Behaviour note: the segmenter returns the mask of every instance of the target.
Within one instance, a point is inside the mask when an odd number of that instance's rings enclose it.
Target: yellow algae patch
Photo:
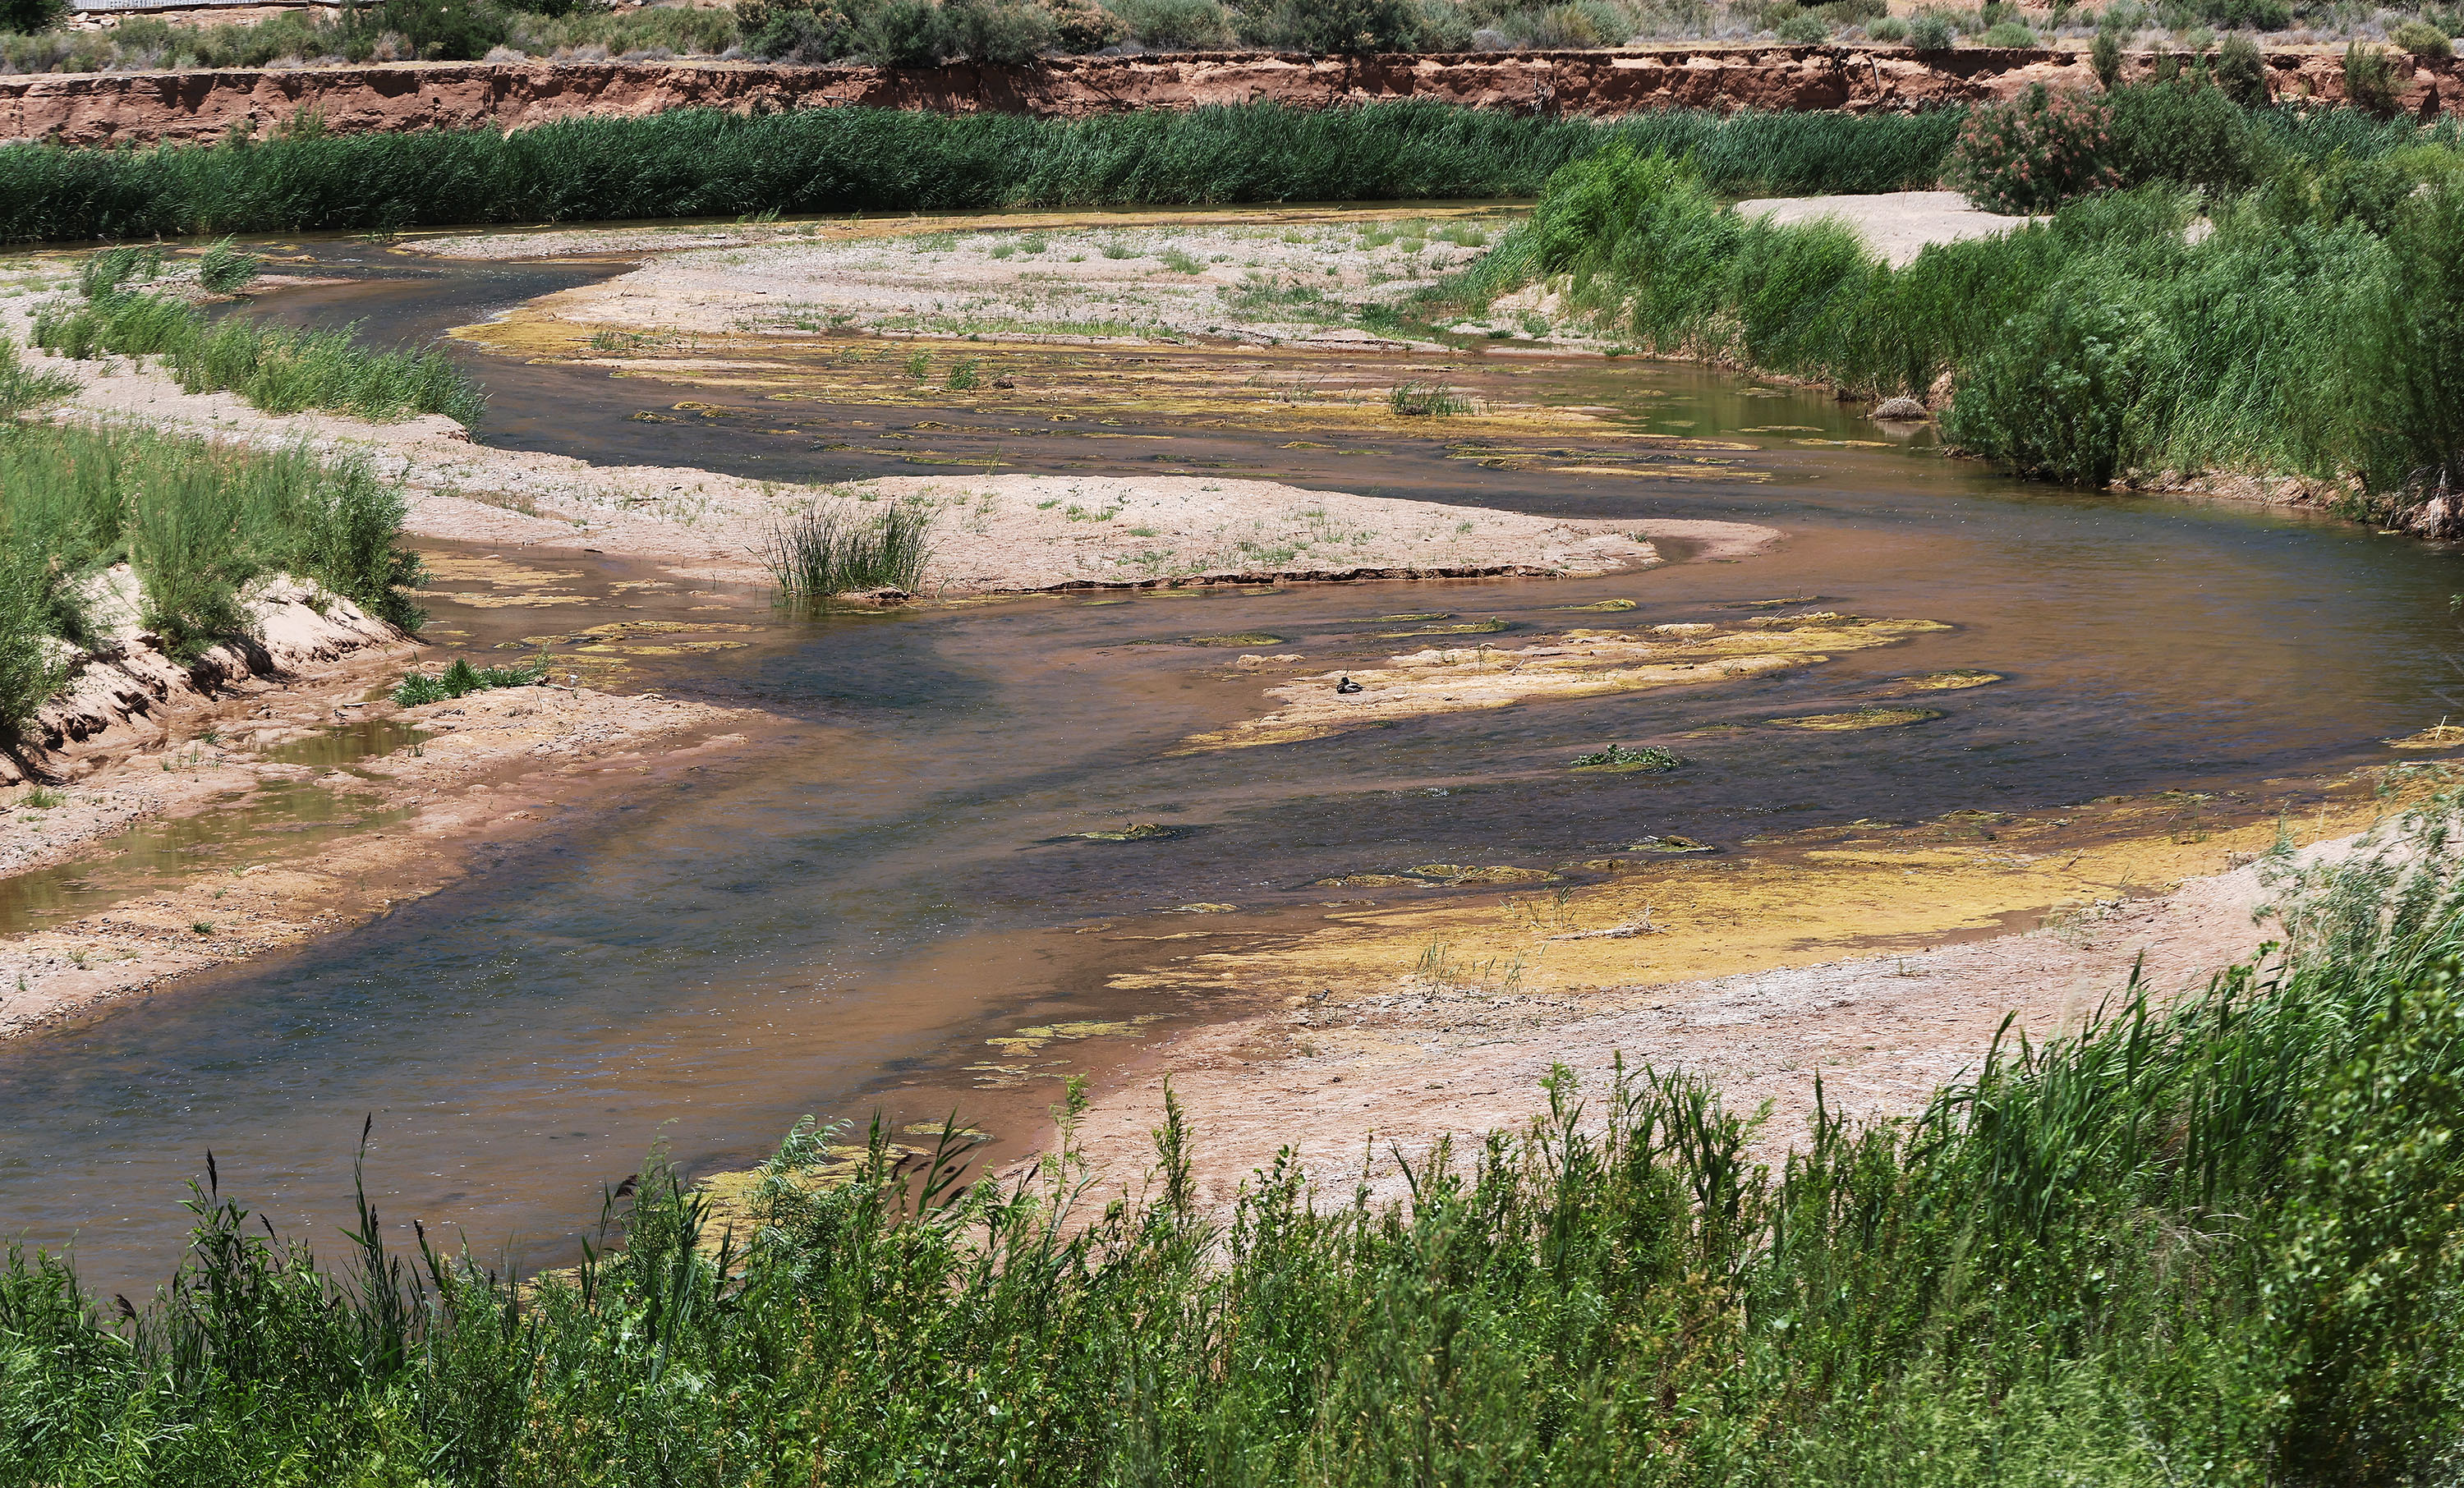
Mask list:
[[[408,591],[416,598],[443,600],[481,608],[538,607],[589,602],[588,596],[529,593],[498,594],[431,590]]]
[[[1617,631],[1574,630],[1528,647],[1431,649],[1391,658],[1389,667],[1348,672],[1358,691],[1338,693],[1336,672],[1295,680],[1266,692],[1286,705],[1259,718],[1186,738],[1173,753],[1183,754],[1308,740],[1414,717],[1726,681],[1817,664],[1837,653],[1891,645],[1908,637],[1950,628],[1933,621],[1841,619],[1782,630],[1727,632],[1646,640]]]
[[[1819,732],[1852,732],[1911,725],[1943,716],[1938,711],[1920,709],[1865,709],[1848,712],[1808,715],[1765,720],[1769,725]]]
[[[1016,1054],[1031,1053],[1054,1041],[1070,1041],[1101,1037],[1135,1036],[1144,1024],[1157,1020],[1163,1015],[1141,1015],[1125,1020],[1099,1021],[1093,1020],[1075,1021],[1020,1028],[1012,1034],[986,1039],[986,1044]]]
[[[1876,689],[1876,696],[1890,697],[1923,692],[1963,689],[1986,686],[2007,680],[2003,674],[1982,670],[1946,670],[1892,680]]]
[[[1508,993],[1577,997],[1903,950],[1917,966],[1924,948],[1949,938],[2033,925],[2023,917],[2073,905],[2163,893],[2186,878],[2227,870],[2262,855],[2277,843],[2280,823],[2259,801],[2243,808],[2255,820],[2182,829],[2180,801],[2152,797],[2071,808],[2058,815],[1999,821],[1991,841],[1953,820],[1859,834],[1831,847],[1814,843],[1851,829],[1832,828],[1777,842],[1767,856],[1724,859],[1595,860],[1574,866],[1621,875],[1611,882],[1535,896],[1453,898],[1339,911],[1299,940],[1136,974],[1138,987],[1165,992],[1221,985],[1310,999],[1329,1008],[1410,987],[1445,994]],[[2357,792],[2294,819],[2304,841],[2358,830],[2389,807]],[[1589,933],[1647,921],[1659,934],[1625,936]],[[1431,987],[1431,966],[1456,969],[1443,986]],[[1370,886],[1368,874],[1320,884]]]
[[[448,581],[541,585],[581,577],[581,571],[561,571],[532,568],[493,556],[431,555],[423,555],[424,567],[430,578]]]
[[[1563,612],[1618,612],[1631,611],[1637,607],[1637,602],[1630,599],[1610,599],[1590,603],[1556,606],[1551,608]]]
[[[2443,723],[2404,737],[2385,741],[2389,747],[2415,750],[2447,749],[2464,746],[2464,726]]]

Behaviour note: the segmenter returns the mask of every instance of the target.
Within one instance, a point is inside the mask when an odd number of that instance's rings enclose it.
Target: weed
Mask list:
[[[1399,417],[1443,417],[1459,415],[1472,411],[1471,402],[1444,385],[1408,381],[1391,389],[1388,398],[1390,411]]]
[[[1203,272],[1203,265],[1192,255],[1177,248],[1164,250],[1157,257],[1165,268],[1175,273],[1186,274],[1196,274]]]
[[[1627,771],[1661,772],[1680,768],[1685,761],[1672,751],[1661,746],[1647,746],[1632,751],[1613,742],[1604,749],[1573,756],[1570,764],[1576,769],[1614,769]]]
[[[460,698],[475,691],[498,688],[532,686],[544,680],[551,665],[544,649],[531,662],[515,666],[475,667],[465,658],[458,658],[440,673],[433,675],[416,671],[406,674],[390,695],[399,706],[409,707]]]
[[[38,785],[30,788],[19,804],[31,809],[41,810],[54,809],[65,804],[67,799],[63,793]]]

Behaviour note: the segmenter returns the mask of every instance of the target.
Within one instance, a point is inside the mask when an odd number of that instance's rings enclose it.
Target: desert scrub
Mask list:
[[[2241,470],[2361,477],[2370,492],[2393,492],[2426,470],[2453,469],[2464,434],[2451,409],[2464,389],[2454,229],[2464,190],[2463,158],[2447,145],[2416,146],[2313,164],[2288,149],[2265,188],[2216,202],[2163,185],[2084,198],[2004,236],[1930,247],[1904,268],[1885,266],[1838,226],[1740,219],[1683,161],[1613,148],[1559,171],[1525,227],[1496,252],[1515,276],[1481,265],[1447,294],[1492,296],[1516,282],[1564,275],[1572,302],[1619,341],[1821,379],[1866,397],[1921,396],[1947,371],[1958,388],[1944,427],[1957,444],[2027,473],[2095,486],[2126,470]],[[2185,231],[2204,205],[2215,230],[2193,244]]]
[[[50,691],[22,658],[48,651],[46,637],[77,644],[90,639],[86,612],[93,577],[119,562],[130,563],[144,593],[140,620],[176,655],[188,655],[248,629],[241,595],[251,581],[279,572],[309,580],[398,624],[412,625],[421,618],[403,591],[419,580],[419,559],[398,542],[407,502],[399,489],[377,479],[363,460],[323,461],[301,449],[270,452],[146,431],[20,424],[0,431],[0,650],[7,652],[0,723],[14,726]]]
[[[2452,1352],[2464,1164],[2464,887],[2450,799],[2402,821],[2379,850],[2284,883],[2288,953],[2180,998],[2127,985],[2085,1026],[2040,1044],[2009,1036],[1904,1122],[1856,1124],[1816,1096],[1809,1132],[1768,1167],[1750,1149],[1759,1124],[1696,1077],[1623,1066],[1593,1088],[1553,1073],[1529,1125],[1409,1155],[1409,1197],[1384,1206],[1278,1157],[1219,1213],[1192,1166],[1206,1138],[1167,1092],[1149,1180],[1111,1201],[1075,1146],[1084,1088],[1067,1086],[1054,1158],[1013,1184],[962,1177],[971,1140],[952,1123],[920,1152],[800,1125],[725,1220],[657,1152],[575,1267],[521,1281],[383,1225],[366,1207],[338,1263],[279,1236],[208,1170],[186,1260],[151,1305],[96,1305],[64,1259],[14,1253],[0,1273],[0,1428],[30,1482],[271,1481],[306,1459],[385,1481],[377,1465],[414,1461],[434,1485],[895,1483],[1528,1484],[2224,1484],[2432,1483],[2462,1425]]]

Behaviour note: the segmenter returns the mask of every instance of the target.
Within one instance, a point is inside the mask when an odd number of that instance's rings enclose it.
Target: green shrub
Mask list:
[[[1774,29],[1774,35],[1781,41],[1798,44],[1811,44],[1824,42],[1830,36],[1830,28],[1815,15],[1802,13],[1781,21]]]
[[[2348,44],[2342,61],[2342,75],[2346,100],[2354,107],[2384,118],[2396,113],[2400,87],[2391,62],[2385,50],[2355,41]]]
[[[938,14],[940,37],[937,49],[942,55],[1001,65],[1016,65],[1031,61],[1057,44],[1059,30],[1051,12],[1038,0],[941,0]]]
[[[1865,28],[1869,36],[1875,41],[1886,43],[1900,42],[1909,36],[1909,28],[1906,23],[1895,18],[1886,17],[1875,21]]]
[[[2412,56],[2427,59],[2443,59],[2453,55],[2453,37],[2444,30],[2424,18],[2412,17],[2396,24],[2388,33],[2389,39],[2395,46]]]
[[[1962,446],[1991,451],[2016,473],[2091,487],[2106,485],[2122,464],[2124,419],[2138,393],[2132,327],[2110,306],[2073,303],[2067,296],[2051,296],[2007,323],[1997,342],[1963,369],[1944,427],[1947,435]]]
[[[2100,28],[2091,46],[2091,64],[2100,84],[2108,93],[2116,92],[2122,85],[2123,55],[2119,37],[2113,30]]]
[[[2011,214],[2047,211],[2075,197],[2109,187],[2121,179],[2108,161],[2113,151],[2112,118],[2107,103],[2072,93],[2052,91],[2040,83],[2006,102],[1977,108],[1970,113],[1951,154],[1945,179],[1980,208]]]
[[[2240,191],[2260,182],[2274,161],[2266,139],[2244,109],[2237,106],[2218,89],[2195,80],[2157,81],[2123,89],[2110,96],[2109,130],[2112,142],[2109,158],[2122,184],[2137,186],[2162,182],[2203,186],[2224,192]]]
[[[1956,43],[1957,33],[1948,19],[1937,13],[1924,12],[1911,17],[1907,24],[1906,40],[1911,47],[1920,51],[1947,50]]]
[[[2270,99],[2267,68],[2257,44],[2246,33],[2237,32],[2226,37],[2215,59],[2212,77],[2219,92],[2233,102],[2246,109],[2265,105]]]
[[[508,39],[509,30],[504,16],[482,0],[385,0],[376,12],[376,26],[403,35],[420,59],[475,61]]]
[[[1418,44],[1419,11],[1413,0],[1279,0],[1272,13],[1269,31],[1276,41],[1310,54],[1346,55],[1409,52]]]
[[[549,660],[544,650],[530,663],[505,667],[473,667],[467,658],[457,658],[440,673],[433,675],[416,671],[407,673],[390,694],[398,706],[411,707],[461,698],[476,691],[501,688],[532,686],[544,680],[548,673]]]
[[[1055,0],[1050,9],[1054,24],[1054,44],[1064,54],[1080,55],[1101,51],[1124,40],[1130,33],[1123,19],[1094,0]]]
[[[2035,48],[2038,44],[2038,38],[2035,33],[2024,24],[2016,21],[2001,21],[1986,30],[1979,38],[1981,44],[1988,47],[2020,49]]]
[[[1114,6],[1132,36],[1144,46],[1155,50],[1205,50],[1228,47],[1234,42],[1233,21],[1220,0],[1118,0]]]

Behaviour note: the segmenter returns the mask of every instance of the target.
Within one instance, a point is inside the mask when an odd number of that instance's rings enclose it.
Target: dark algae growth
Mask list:
[[[1207,1138],[1172,1107],[1137,1196],[1107,1202],[1073,1159],[1070,1087],[1059,1154],[1011,1186],[963,1177],[966,1137],[949,1129],[919,1158],[876,1126],[861,1160],[803,1126],[722,1214],[659,1157],[608,1198],[605,1242],[575,1268],[517,1282],[362,1205],[337,1258],[276,1236],[207,1170],[187,1260],[155,1299],[94,1303],[59,1261],[15,1254],[0,1278],[0,1420],[14,1481],[47,1483],[2392,1483],[2439,1481],[2460,1425],[2452,1356],[2464,1171],[2464,880],[2447,796],[2402,821],[2376,855],[2288,874],[2290,950],[2274,970],[2237,969],[2172,1006],[2124,987],[2077,1034],[2035,1046],[2010,1036],[1908,1122],[1857,1127],[1818,1114],[1809,1141],[1774,1172],[1746,1155],[1757,1120],[1681,1072],[1635,1068],[1592,1090],[1560,1074],[1529,1126],[1434,1152],[1412,1171],[1409,1200],[1382,1209],[1283,1160],[1253,1175],[1227,1219],[1199,1202],[1191,1159]]]

